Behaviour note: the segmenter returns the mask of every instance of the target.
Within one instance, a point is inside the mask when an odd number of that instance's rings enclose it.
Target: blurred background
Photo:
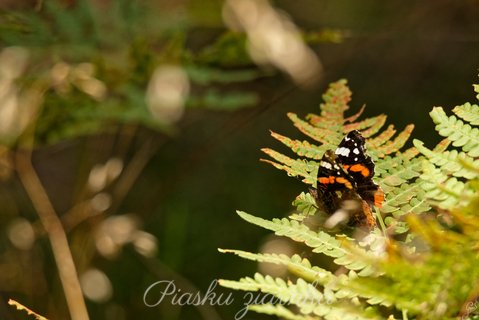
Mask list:
[[[6,304],[11,297],[50,319],[69,319],[70,307],[59,272],[59,264],[52,241],[58,239],[61,252],[62,231],[54,228],[60,223],[66,234],[90,319],[233,319],[245,300],[240,292],[233,292],[234,303],[222,306],[178,306],[167,300],[155,307],[146,307],[142,298],[147,287],[159,280],[173,280],[180,292],[206,292],[212,281],[219,278],[234,279],[253,274],[259,266],[246,260],[217,252],[217,248],[232,248],[250,251],[292,251],[296,249],[239,219],[234,210],[242,210],[265,218],[284,217],[292,210],[291,203],[307,186],[260,161],[263,146],[287,153],[287,149],[269,136],[269,130],[303,140],[285,115],[289,111],[303,116],[317,111],[328,83],[345,77],[353,92],[351,114],[366,104],[365,117],[385,113],[399,130],[409,123],[417,124],[413,136],[431,145],[437,140],[428,113],[434,105],[449,108],[476,99],[471,85],[478,82],[479,50],[479,0],[390,1],[316,0],[267,2],[262,0],[200,1],[74,1],[4,1],[0,2],[0,229],[0,318],[5,319],[26,319],[27,315]],[[215,293],[227,295],[231,292],[216,286]],[[246,319],[268,319],[251,312]]]

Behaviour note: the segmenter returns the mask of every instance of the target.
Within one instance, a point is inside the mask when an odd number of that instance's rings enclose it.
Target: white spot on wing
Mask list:
[[[320,163],[320,166],[325,168],[327,169],[331,169],[332,167],[330,163],[323,161]]]
[[[341,155],[347,157],[348,157],[350,153],[350,149],[343,147],[339,147],[341,148],[336,149],[335,154],[337,155]]]
[[[358,148],[355,148],[353,151],[354,154],[359,154],[360,152]]]

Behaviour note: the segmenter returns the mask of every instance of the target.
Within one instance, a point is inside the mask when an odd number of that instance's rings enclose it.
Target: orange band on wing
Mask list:
[[[384,192],[380,189],[379,189],[375,192],[374,197],[374,205],[379,208],[383,207],[382,206],[383,201],[384,203],[385,197]]]
[[[327,184],[334,183],[335,179],[335,177],[334,176],[331,176],[327,177],[322,177],[317,180],[322,184]]]
[[[350,167],[350,171],[355,172],[360,172],[364,177],[368,177],[370,174],[370,170],[366,167],[360,164],[356,164]]]
[[[352,189],[352,185],[350,181],[342,177],[328,176],[330,177],[322,177],[318,179],[319,183],[324,184],[332,184],[336,182],[337,183],[343,184],[346,188],[351,189]]]
[[[341,183],[345,185],[348,189],[352,189],[352,184],[346,179],[342,177],[338,177],[337,179],[336,177],[336,181],[339,183]]]

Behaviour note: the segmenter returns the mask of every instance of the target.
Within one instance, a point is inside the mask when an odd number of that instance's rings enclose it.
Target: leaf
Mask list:
[[[371,136],[378,132],[383,125],[385,124],[387,117],[384,115],[380,115],[376,117],[368,118],[359,122],[357,122],[350,124],[345,125],[344,128],[345,132],[349,132],[353,130],[357,130],[361,131],[361,134],[366,138]]]
[[[287,115],[293,123],[295,127],[297,127],[301,132],[315,140],[324,144],[328,144],[330,140],[336,141],[340,141],[340,134],[333,131],[327,130],[313,126],[307,122],[300,119],[296,114],[292,113],[288,113]]]
[[[452,110],[457,116],[470,123],[470,125],[479,125],[479,106],[475,104],[466,103],[460,106],[457,106]]]
[[[305,217],[313,215],[317,212],[318,208],[317,207],[316,201],[310,193],[306,193],[302,192],[293,202],[292,205],[295,206],[302,216]]]
[[[252,305],[248,306],[248,310],[254,311],[260,313],[277,316],[282,319],[293,320],[316,320],[317,317],[305,315],[295,314],[281,304],[276,304],[274,305],[270,303],[258,305]]]
[[[410,124],[412,125],[405,126],[407,127],[400,133],[398,135],[393,141],[389,141],[386,143],[376,148],[376,152],[385,155],[393,153],[398,151],[404,146],[406,142],[409,138],[414,128],[414,125]]]
[[[471,157],[479,157],[479,128],[474,128],[453,116],[448,117],[442,108],[436,106],[430,113],[430,115],[436,125],[436,129],[440,135],[446,137],[453,142],[452,145],[456,147],[460,147]]]
[[[337,264],[342,265],[352,270],[361,271],[360,275],[365,275],[371,273],[373,270],[364,263],[356,261],[351,253],[342,246],[340,241],[328,234],[322,231],[316,232],[312,231],[306,226],[296,221],[292,221],[284,218],[282,219],[274,219],[271,221],[253,216],[241,211],[237,211],[239,216],[250,223],[255,224],[269,230],[274,231],[276,235],[288,237],[295,241],[302,242],[313,249],[313,252],[322,253],[328,256],[335,258],[334,262]]]
[[[294,160],[271,149],[265,148],[262,151],[272,157],[276,162],[264,159],[261,159],[261,161],[268,163],[279,169],[287,172],[289,176],[298,177],[304,177],[303,182],[315,186],[316,184],[318,165],[314,162],[310,162],[300,159]]]
[[[319,146],[313,145],[306,141],[293,140],[272,131],[271,130],[271,135],[276,139],[281,142],[288,147],[294,152],[300,156],[303,156],[312,159],[319,160],[323,156],[324,152],[328,149],[329,145],[325,145]]]
[[[450,174],[456,177],[462,177],[470,179],[474,178],[476,175],[475,171],[470,170],[462,165],[460,161],[464,161],[472,163],[473,159],[464,152],[459,152],[456,150],[436,152],[437,151],[430,150],[424,146],[423,142],[415,139],[413,142],[417,149],[423,154],[428,157],[431,162],[442,169],[445,173]]]
[[[337,281],[336,277],[330,272],[324,269],[314,266],[306,259],[302,258],[296,254],[291,257],[281,254],[271,254],[267,253],[261,254],[256,254],[238,250],[233,250],[219,249],[220,252],[227,253],[233,253],[243,258],[260,262],[266,262],[276,264],[285,265],[291,273],[304,279],[310,282],[315,282],[323,286],[330,285],[332,281]]]

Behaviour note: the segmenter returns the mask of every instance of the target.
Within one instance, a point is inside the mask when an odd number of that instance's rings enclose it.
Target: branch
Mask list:
[[[89,318],[78,277],[76,269],[65,231],[60,220],[55,211],[46,191],[43,186],[31,162],[31,150],[24,153],[18,152],[16,156],[16,168],[20,179],[39,217],[42,224],[48,235],[64,292],[68,307],[72,320],[88,320]]]

